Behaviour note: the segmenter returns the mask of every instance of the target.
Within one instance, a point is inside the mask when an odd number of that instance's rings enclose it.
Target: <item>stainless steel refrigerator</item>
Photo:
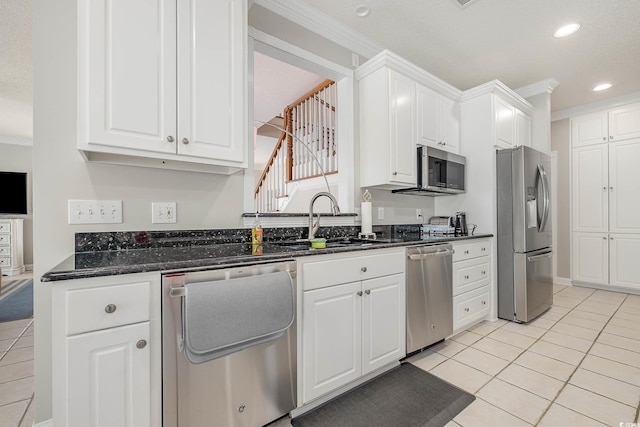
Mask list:
[[[497,203],[498,219],[497,223],[498,317],[518,322],[528,322],[550,308],[553,302],[552,243],[552,227],[550,211],[550,159],[548,155],[527,147],[523,146],[512,149],[497,151]]]

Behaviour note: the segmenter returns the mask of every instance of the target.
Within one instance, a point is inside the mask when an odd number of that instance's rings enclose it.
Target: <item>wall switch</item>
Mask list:
[[[152,202],[152,223],[176,223],[177,207],[175,202]]]
[[[99,224],[122,223],[122,200],[68,200],[68,224]]]
[[[421,209],[417,208],[416,211],[416,219],[420,220],[421,218],[422,220],[422,213]]]
[[[378,207],[378,219],[380,220],[384,219],[384,207]]]

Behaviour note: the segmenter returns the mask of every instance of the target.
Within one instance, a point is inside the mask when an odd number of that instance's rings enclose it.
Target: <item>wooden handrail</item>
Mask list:
[[[293,109],[299,104],[311,97],[335,83],[333,80],[327,79],[321,83],[287,106],[287,108]]]
[[[286,134],[285,132],[282,132],[276,144],[261,176],[256,185],[254,192],[254,197],[257,196],[266,176],[274,162],[285,138]]]

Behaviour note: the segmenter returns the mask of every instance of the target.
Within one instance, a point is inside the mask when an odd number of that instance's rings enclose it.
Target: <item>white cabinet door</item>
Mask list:
[[[608,138],[608,120],[606,112],[599,112],[573,118],[571,120],[572,146],[575,147],[579,147],[607,142]]]
[[[610,111],[608,115],[609,121],[609,140],[613,142],[623,140],[634,138],[640,138],[640,103],[638,103],[629,105]]]
[[[243,162],[246,141],[243,137],[243,83],[245,76],[244,64],[246,49],[244,41],[244,0],[178,0],[179,33],[178,60],[178,138],[177,145],[179,154],[205,158]]]
[[[598,284],[609,284],[609,256],[608,233],[582,233],[574,232],[573,235],[572,277],[574,281],[580,281]]]
[[[153,2],[133,2],[125,0],[78,1],[79,78],[80,82],[79,121],[81,143],[94,144],[164,153],[176,153],[176,142],[168,142],[167,137],[175,138],[176,124],[176,0],[161,0]]]
[[[418,84],[416,87],[417,111],[417,140],[419,144],[440,148],[441,143],[440,126],[440,94],[428,88]]]
[[[151,425],[151,395],[149,339],[150,331],[149,322],[136,324],[78,335],[67,338],[67,347],[69,368],[67,410],[69,427],[88,427],[107,426],[140,427]]]
[[[415,143],[416,121],[415,107],[416,103],[415,94],[415,84],[412,80],[390,69],[389,74],[389,97],[390,107],[389,111],[390,153],[390,173],[389,182],[414,186],[417,181],[417,164],[416,160],[417,152]]]
[[[350,382],[361,375],[361,305],[362,297],[357,294],[361,291],[361,281],[304,292],[303,297],[303,401],[307,402]]]
[[[521,111],[516,109],[515,111],[516,115],[516,122],[515,133],[516,131],[515,142],[516,146],[526,146],[531,147],[531,135],[532,131],[531,127],[532,125],[530,116]]]
[[[640,156],[640,139],[609,143],[609,231],[613,233],[627,232],[640,233],[640,166],[639,162]]]
[[[573,185],[572,192],[573,231],[604,232],[608,231],[608,217],[609,213],[608,202],[608,148],[606,144],[599,144],[573,149],[572,158],[572,181]]]
[[[362,300],[362,375],[366,374],[404,357],[406,348],[405,341],[406,337],[405,328],[406,317],[405,312],[405,293],[406,287],[404,274],[396,274],[394,275],[363,281],[362,286],[363,295]]]
[[[610,252],[610,284],[616,286],[630,287],[640,289],[640,264],[638,254],[640,254],[640,234],[611,234],[609,242]]]
[[[496,145],[500,148],[512,148],[515,144],[515,108],[498,97],[494,97],[495,128],[496,136]]]
[[[450,152],[458,153],[460,148],[460,107],[458,102],[444,96],[440,95],[440,121],[443,149]]]

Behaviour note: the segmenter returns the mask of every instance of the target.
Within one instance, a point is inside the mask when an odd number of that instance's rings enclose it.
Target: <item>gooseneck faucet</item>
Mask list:
[[[318,213],[318,220],[314,225],[313,215],[314,217],[313,208],[314,204],[317,199],[322,196],[327,196],[330,200],[332,205],[333,215],[337,215],[341,213],[337,202],[335,198],[331,193],[327,192],[319,192],[312,197],[310,202],[309,209],[309,221],[308,240],[315,238],[315,234],[318,230],[320,225],[320,216]]]

